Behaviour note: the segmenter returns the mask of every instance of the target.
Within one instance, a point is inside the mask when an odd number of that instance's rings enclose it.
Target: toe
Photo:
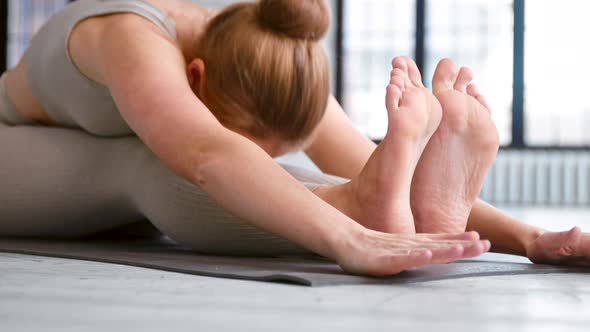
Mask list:
[[[461,67],[456,80],[454,84],[454,89],[463,93],[467,93],[467,87],[471,82],[473,79],[473,73],[471,69],[467,67]]]
[[[581,257],[585,260],[586,263],[590,265],[590,234],[588,233],[582,233],[580,229],[580,232],[579,249]]]
[[[570,245],[577,247],[582,237],[582,232],[581,228],[576,226],[567,232],[566,237],[566,242]]]
[[[472,83],[468,85],[466,89],[468,95],[473,96],[471,97],[477,98],[479,95],[479,89],[475,83]]]
[[[393,70],[396,71],[396,69],[400,69],[403,76],[402,77],[404,78],[406,86],[410,86],[411,82],[409,78],[408,67],[408,65],[406,61],[403,57],[395,57],[392,62]]]
[[[488,110],[488,112],[491,112],[491,108],[489,106],[485,97],[479,93],[479,90],[476,84],[472,83],[467,86],[467,94],[473,97],[474,98]]]
[[[581,230],[579,227],[575,227],[568,231],[558,233],[561,238],[561,243],[557,251],[558,255],[563,257],[578,256],[578,245],[581,235]]]
[[[435,70],[432,82],[433,92],[436,94],[443,91],[448,90],[452,90],[455,82],[458,75],[458,67],[451,59],[445,58],[440,61],[437,66]]]
[[[414,60],[407,56],[402,57],[404,58],[408,67],[408,74],[411,82],[416,86],[420,87],[424,87],[422,80],[421,74]]]
[[[397,85],[393,84],[389,84],[386,89],[386,107],[389,112],[398,110],[399,108],[399,104],[401,97],[402,93],[400,88]]]
[[[401,69],[397,68],[393,70],[392,69],[391,75],[390,84],[393,84],[397,86],[403,92],[405,88],[405,81],[404,77],[405,75]]]

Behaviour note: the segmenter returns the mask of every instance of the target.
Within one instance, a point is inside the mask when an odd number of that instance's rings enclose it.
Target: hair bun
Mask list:
[[[323,38],[329,27],[330,17],[328,8],[324,0],[260,0],[258,4],[258,20],[264,26],[276,32],[285,34],[291,38],[317,41]]]

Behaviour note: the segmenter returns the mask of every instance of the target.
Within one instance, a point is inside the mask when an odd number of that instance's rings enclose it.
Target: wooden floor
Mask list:
[[[273,331],[471,331],[476,328],[480,331],[590,331],[590,275],[578,274],[488,277],[438,281],[407,285],[344,286],[318,288],[209,278],[108,264],[0,253],[0,331]],[[518,216],[550,228],[563,228],[576,223],[590,230],[590,210],[536,210],[512,211]]]

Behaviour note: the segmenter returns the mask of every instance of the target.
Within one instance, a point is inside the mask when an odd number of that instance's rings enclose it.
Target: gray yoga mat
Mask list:
[[[318,257],[280,257],[276,258],[232,257],[201,255],[180,246],[164,237],[148,239],[89,239],[73,241],[26,239],[0,239],[0,251],[5,252],[85,260],[134,266],[205,276],[271,282],[279,282],[311,286],[320,286],[350,284],[389,284],[412,283],[448,279],[505,275],[561,273],[590,273],[590,268],[564,267],[523,263],[524,259],[501,255],[493,255],[487,254],[475,260],[466,260],[442,265],[432,265],[409,271],[393,276],[382,278],[375,278],[346,274],[336,264]]]

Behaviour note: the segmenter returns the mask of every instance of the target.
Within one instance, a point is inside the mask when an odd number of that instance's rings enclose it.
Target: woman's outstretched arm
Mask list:
[[[315,252],[335,260],[346,270],[359,273],[379,275],[396,273],[411,267],[423,265],[433,261],[450,261],[464,257],[463,253],[481,254],[462,249],[474,246],[484,248],[475,240],[466,240],[465,236],[426,236],[385,234],[367,230],[313,194],[281,168],[257,145],[222,126],[194,94],[188,83],[182,54],[170,40],[155,28],[150,31],[141,19],[130,19],[110,26],[102,35],[98,69],[101,78],[108,86],[123,116],[142,141],[174,172],[199,186],[224,209],[256,226],[283,237]]]

